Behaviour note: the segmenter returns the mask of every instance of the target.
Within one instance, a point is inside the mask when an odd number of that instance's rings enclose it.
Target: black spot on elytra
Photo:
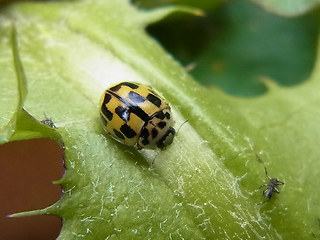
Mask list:
[[[166,118],[169,119],[170,119],[171,115],[170,117],[170,113],[166,112],[165,115]]]
[[[128,93],[128,97],[133,103],[138,104],[144,102],[146,99],[144,97],[137,93],[133,91],[131,91]]]
[[[155,117],[162,120],[165,118],[165,113],[164,115],[163,111],[160,111],[153,116]]]
[[[124,135],[115,129],[113,129],[114,132],[117,137],[123,140],[125,139]]]
[[[108,93],[106,93],[104,97],[103,105],[104,104],[110,103],[108,102],[111,100],[112,96]]]
[[[160,107],[161,103],[161,99],[156,96],[152,94],[148,94],[146,98],[152,103],[156,106],[159,107]]]
[[[160,122],[156,125],[161,129],[162,129],[166,126],[166,122],[160,121],[162,122]]]
[[[127,124],[123,124],[120,128],[120,131],[128,138],[134,138],[132,137],[136,136],[136,132],[129,126]]]
[[[127,86],[131,88],[132,89],[136,89],[140,87],[137,85],[137,84],[129,82],[123,82],[121,83],[120,83],[117,85],[111,88],[110,87],[110,91],[116,92],[117,91],[123,86]]]
[[[128,122],[130,118],[130,113],[129,109],[125,108],[121,107],[123,106],[118,106],[115,110],[116,113],[120,118],[126,122]]]
[[[110,121],[111,121],[113,117],[113,113],[110,111],[109,111],[107,107],[103,104],[101,107],[101,111],[106,118]]]
[[[151,132],[152,137],[153,139],[157,137],[158,133],[158,130],[155,128],[153,128]]]
[[[141,130],[141,132],[140,137],[146,139],[148,138],[150,134],[149,133],[148,129],[144,128]]]
[[[131,101],[133,100],[129,100],[126,98],[124,98],[120,96],[115,92],[109,91],[109,93],[119,100],[119,101],[123,103],[123,105],[128,107],[130,114],[133,113],[139,117],[141,119],[146,122],[150,119],[149,115],[140,108],[137,103],[139,103],[139,101],[143,101],[138,97],[135,99],[134,100],[135,102]],[[146,99],[142,100],[145,101],[145,100]]]

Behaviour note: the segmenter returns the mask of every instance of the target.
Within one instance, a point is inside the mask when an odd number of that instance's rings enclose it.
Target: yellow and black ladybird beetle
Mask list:
[[[112,137],[118,141],[127,145],[135,146],[139,149],[146,148],[152,149],[159,148],[162,150],[172,143],[175,134],[175,130],[173,127],[174,122],[172,118],[172,115],[169,104],[152,89],[151,88],[141,84],[133,82],[121,82],[111,86],[105,90],[100,102],[100,113],[104,128]]]

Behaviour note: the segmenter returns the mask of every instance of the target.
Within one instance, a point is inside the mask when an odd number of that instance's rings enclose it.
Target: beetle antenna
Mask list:
[[[190,120],[188,119],[186,119],[179,127],[179,129],[178,129],[176,134],[178,134],[182,126]]]
[[[269,179],[271,179],[267,172],[267,168],[265,167],[264,167],[266,175]]]

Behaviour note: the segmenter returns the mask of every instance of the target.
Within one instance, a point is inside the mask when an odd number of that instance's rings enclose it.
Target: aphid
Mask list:
[[[54,123],[51,118],[48,118],[45,114],[45,119],[41,120],[40,122],[43,124],[47,125],[52,128],[57,128],[55,124]]]
[[[262,187],[267,187],[267,189],[263,191],[263,195],[266,199],[265,201],[258,203],[258,205],[262,204],[268,201],[269,201],[272,196],[273,193],[275,193],[279,194],[281,192],[276,188],[280,185],[284,185],[284,182],[280,181],[276,178],[272,178],[268,175],[266,167],[265,166],[265,171],[267,178],[268,176],[269,182],[269,183],[261,185],[259,188],[260,189]]]
[[[100,103],[100,114],[103,124],[104,129],[116,140],[127,145],[135,146],[139,149],[146,148],[152,149],[159,148],[162,150],[172,143],[176,132],[173,126],[174,123],[170,107],[166,100],[159,95],[151,88],[141,84],[133,82],[120,82],[106,89],[102,96]]]

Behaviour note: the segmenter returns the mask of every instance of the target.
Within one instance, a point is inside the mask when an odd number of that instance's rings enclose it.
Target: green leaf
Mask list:
[[[293,19],[288,19],[272,15],[267,13],[250,3],[235,1],[223,7],[218,14],[211,14],[210,23],[214,24],[221,23],[218,28],[211,30],[213,36],[205,52],[196,59],[197,66],[191,74],[203,84],[207,85],[213,83],[221,88],[228,93],[240,96],[252,96],[261,94],[266,91],[266,87],[261,83],[261,79],[266,78],[272,79],[282,86],[292,86],[306,80],[311,74],[316,55],[317,43],[317,38],[319,26],[319,18],[314,15],[310,15]]]
[[[183,8],[165,8],[149,11],[138,10],[126,1],[107,1],[97,0],[94,4],[90,1],[31,3],[20,3],[3,8],[0,20],[1,44],[1,95],[0,111],[4,113],[1,122],[1,142],[47,136],[64,143],[66,174],[57,183],[63,186],[63,196],[58,202],[47,208],[13,215],[22,216],[37,214],[51,214],[61,216],[64,224],[59,239],[166,239],[170,238],[203,239],[299,239],[319,238],[320,232],[318,224],[320,195],[316,191],[317,187],[320,152],[316,143],[320,136],[319,121],[319,56],[311,79],[300,85],[286,89],[278,87],[270,81],[266,81],[269,92],[261,97],[246,99],[227,96],[219,90],[201,87],[152,39],[144,31],[145,26],[175,11],[200,12]],[[99,117],[99,99],[104,89],[113,83],[126,80],[146,83],[161,92],[171,104],[177,128],[188,118],[188,123],[182,126],[172,145],[164,151],[138,150],[122,145],[103,132]],[[263,168],[265,164],[271,176],[285,182],[279,194],[263,205],[256,204],[264,200],[258,187],[267,180]],[[46,116],[53,120],[58,129],[52,129],[39,122]],[[11,28],[14,23],[16,34]]]
[[[244,97],[261,95],[267,91],[266,86],[260,81],[267,77],[282,86],[293,86],[306,80],[311,74],[316,55],[319,20],[318,15],[314,14],[289,19],[271,14],[253,4],[246,1],[233,1],[224,5],[217,11],[207,12],[205,18],[185,18],[178,21],[163,21],[150,27],[149,31],[171,52],[183,63],[188,66],[196,65],[189,73],[201,84],[209,86],[213,85],[217,86],[227,93]]]
[[[1,111],[3,114],[1,119],[2,123],[0,126],[0,143],[4,143],[10,141],[35,138],[43,138],[49,136],[61,143],[60,137],[47,126],[41,124],[31,116],[22,108],[27,95],[26,79],[19,55],[18,50],[15,27],[12,24],[11,29],[6,26],[6,36],[8,41],[4,41],[7,45],[7,49],[12,48],[12,56],[13,60],[12,62],[3,60],[6,63],[11,63],[14,67],[16,74],[17,82],[12,81],[5,81],[11,79],[6,76],[11,74],[11,71],[5,67],[3,72],[5,77],[2,82],[1,100],[2,98]],[[4,57],[9,54],[7,51]],[[7,33],[11,32],[11,36]],[[12,94],[14,90],[16,94]],[[3,58],[7,60],[9,58]],[[15,107],[14,104],[18,104]]]

